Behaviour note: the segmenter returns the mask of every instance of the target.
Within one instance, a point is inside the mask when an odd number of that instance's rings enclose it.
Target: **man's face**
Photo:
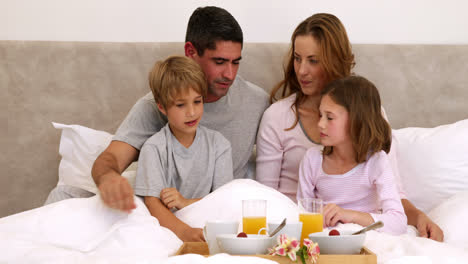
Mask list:
[[[215,50],[206,49],[201,57],[196,53],[191,57],[200,65],[206,76],[208,85],[208,94],[205,102],[214,102],[226,95],[230,87],[234,81],[239,67],[239,63],[241,59],[241,53],[242,47],[241,43],[229,41],[217,41]]]

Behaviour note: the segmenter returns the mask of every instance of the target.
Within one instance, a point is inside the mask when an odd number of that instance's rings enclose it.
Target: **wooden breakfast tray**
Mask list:
[[[377,264],[377,256],[371,251],[367,248],[363,247],[360,254],[350,255],[329,255],[321,254],[318,260],[318,264]],[[178,250],[175,255],[193,254],[198,254],[208,256],[209,252],[208,247],[206,242],[185,242]],[[288,257],[279,256],[261,255],[255,255],[253,256],[267,259],[278,262],[280,264],[296,264],[301,263],[300,261],[296,262],[291,261]]]

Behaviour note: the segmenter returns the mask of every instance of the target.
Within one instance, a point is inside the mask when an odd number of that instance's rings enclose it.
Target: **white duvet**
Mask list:
[[[172,256],[183,243],[169,230],[160,226],[158,221],[150,215],[143,203],[137,198],[137,208],[130,214],[122,213],[105,207],[98,195],[92,198],[67,200],[0,219],[0,263],[275,263],[268,260],[254,257],[246,258],[220,254],[206,258],[199,255]],[[267,217],[270,221],[278,221],[285,217],[292,221],[298,221],[296,205],[285,196],[278,192],[251,180],[237,180],[226,185],[197,202],[177,212],[179,218],[193,227],[203,227],[206,220],[241,219],[241,199],[261,198],[268,200]],[[377,254],[379,263],[468,263],[468,249],[417,237],[410,233],[399,236],[393,236],[371,230],[367,235],[365,246]],[[357,225],[348,224],[338,227],[345,229],[359,229]]]

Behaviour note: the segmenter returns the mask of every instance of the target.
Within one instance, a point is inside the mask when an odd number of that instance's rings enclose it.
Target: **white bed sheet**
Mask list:
[[[239,257],[221,254],[206,258],[198,255],[172,256],[183,243],[169,230],[160,226],[158,221],[150,215],[143,203],[137,198],[137,208],[129,215],[105,207],[99,196],[90,198],[72,199],[63,201],[0,219],[0,263],[208,263],[274,263],[267,260],[253,257],[239,259]],[[224,186],[198,202],[175,213],[182,220],[195,227],[202,227],[207,220],[218,219],[241,219],[241,199],[263,198],[268,200],[268,220],[277,221],[287,216],[290,221],[297,221],[298,216],[295,204],[282,194],[251,180],[236,180]],[[378,255],[378,263],[394,264],[399,263],[468,263],[468,253],[466,249],[417,237],[410,234],[399,236],[393,236],[377,232],[371,230],[366,239],[365,245]],[[338,228],[357,229],[358,225],[346,224]]]

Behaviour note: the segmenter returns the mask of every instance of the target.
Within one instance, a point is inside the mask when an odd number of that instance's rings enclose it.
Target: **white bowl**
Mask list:
[[[268,252],[268,248],[274,247],[274,239],[268,236],[264,235],[259,235],[247,234],[248,238],[243,237],[239,237],[235,234],[221,234],[216,236],[218,243],[221,252],[227,253],[233,255],[244,255],[267,254]]]
[[[355,231],[338,230],[341,234],[338,236],[328,236],[329,231],[318,232],[309,234],[309,238],[314,242],[318,243],[320,250],[320,254],[359,254],[362,248],[365,238],[366,234],[350,235]]]
[[[277,241],[277,237],[282,234],[286,234],[289,239],[294,238],[298,240],[301,238],[302,227],[303,223],[301,222],[287,222],[285,226],[276,234],[274,235],[274,239],[275,243]],[[271,232],[275,230],[280,224],[279,222],[277,223],[268,223],[269,232]]]

